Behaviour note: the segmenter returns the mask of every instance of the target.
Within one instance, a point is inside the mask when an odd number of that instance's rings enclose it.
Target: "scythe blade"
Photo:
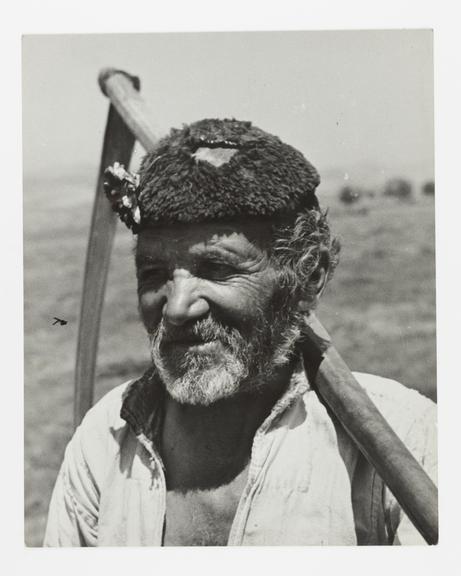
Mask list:
[[[101,90],[110,100],[110,104],[100,164],[86,258],[80,317],[75,375],[74,402],[74,425],[78,425],[93,402],[95,369],[98,345],[101,315],[110,260],[117,219],[105,195],[103,186],[105,169],[116,162],[128,167],[136,140],[148,151],[157,143],[157,138],[152,130],[148,112],[143,99],[139,95],[140,79],[118,69],[108,68],[102,70],[98,79]]]
[[[74,403],[74,426],[78,425],[93,402],[95,368],[98,345],[101,315],[110,260],[110,256],[117,223],[117,217],[106,198],[103,187],[103,175],[105,167],[118,161],[128,167],[135,143],[135,137],[113,105],[110,104],[107,121],[97,183],[87,250],[81,305],[75,374]]]

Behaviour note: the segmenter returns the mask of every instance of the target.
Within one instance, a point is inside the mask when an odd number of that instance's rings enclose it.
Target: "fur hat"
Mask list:
[[[127,172],[119,165],[106,171],[106,191],[115,209],[126,224],[136,232],[142,227],[157,224],[192,223],[216,220],[228,220],[247,216],[268,218],[283,217],[307,208],[319,207],[315,192],[320,180],[317,171],[299,151],[284,143],[277,137],[267,133],[248,122],[234,120],[205,119],[180,129],[172,129],[169,135],[159,141],[156,147],[143,158],[138,178]]]

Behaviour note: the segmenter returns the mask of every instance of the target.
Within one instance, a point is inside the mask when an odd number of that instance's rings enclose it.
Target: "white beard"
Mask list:
[[[263,390],[264,386],[274,372],[274,368],[286,365],[290,360],[294,345],[299,336],[300,331],[296,324],[292,322],[286,325],[281,333],[265,335],[268,341],[264,347],[264,338],[260,338],[255,334],[252,340],[248,341],[235,329],[227,332],[213,333],[212,319],[197,322],[199,334],[219,338],[199,345],[190,346],[169,344],[169,354],[162,350],[162,344],[165,327],[162,322],[158,329],[150,335],[151,355],[167,393],[180,404],[200,405],[207,406],[219,400],[229,398],[243,392]],[[280,326],[277,321],[272,326]],[[269,349],[274,343],[276,348]]]
[[[173,399],[182,404],[199,405],[207,406],[219,400],[231,397],[238,393],[241,388],[241,384],[248,375],[248,368],[233,354],[225,349],[221,343],[212,343],[203,345],[200,347],[220,347],[219,353],[210,354],[199,351],[187,351],[184,355],[184,361],[179,374],[173,372],[168,365],[155,342],[151,349],[153,361],[168,393]]]

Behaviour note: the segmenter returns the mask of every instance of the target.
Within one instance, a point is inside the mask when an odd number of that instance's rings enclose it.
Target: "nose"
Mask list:
[[[185,270],[174,270],[173,277],[168,283],[168,288],[166,301],[163,308],[163,315],[166,322],[176,326],[180,326],[193,320],[197,320],[209,312],[209,306],[207,301],[198,293],[198,280]]]

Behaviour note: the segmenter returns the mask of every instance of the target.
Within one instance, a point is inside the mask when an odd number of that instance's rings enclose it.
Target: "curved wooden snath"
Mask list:
[[[428,543],[436,544],[438,540],[437,490],[433,483],[380,413],[356,380],[332,344],[329,335],[312,313],[306,319],[303,339],[299,344],[309,378],[321,398],[341,424],[361,451],[378,472],[405,512]],[[105,168],[116,161],[128,165],[136,138],[149,151],[157,141],[143,101],[139,94],[139,81],[121,71],[107,69],[100,74],[100,86],[111,102],[103,149],[88,249],[81,314],[75,388],[75,423],[79,422],[92,403],[95,366],[100,319],[110,255],[115,227],[115,217],[103,193],[102,176]]]
[[[99,79],[101,88],[105,94],[114,100],[110,105],[108,115],[99,170],[86,259],[80,316],[75,375],[74,410],[74,425],[78,425],[93,402],[94,381],[101,315],[110,260],[110,256],[118,218],[111,208],[103,190],[104,170],[117,161],[128,167],[137,136],[133,124],[130,125],[129,118],[136,117],[136,111],[144,117],[148,115],[139,96],[140,83],[138,78],[130,76],[124,72],[111,69],[101,71]],[[156,139],[147,127],[141,143],[146,147]]]

